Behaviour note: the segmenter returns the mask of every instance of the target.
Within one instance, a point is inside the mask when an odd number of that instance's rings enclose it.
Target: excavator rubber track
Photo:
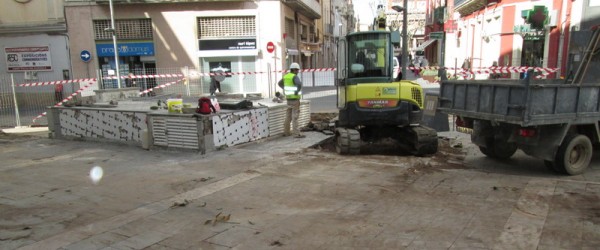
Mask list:
[[[396,131],[393,135],[393,138],[406,150],[415,155],[420,156],[435,154],[438,149],[438,144],[437,131],[431,128],[421,125],[417,126],[403,127],[398,127]]]
[[[438,142],[437,131],[431,128],[424,126],[413,126],[415,127],[410,127],[413,139],[412,143],[415,151],[415,155],[426,155],[435,154],[438,149]]]
[[[360,134],[358,130],[347,128],[336,128],[336,149],[337,153],[345,155],[356,155],[360,154],[360,149],[361,143]]]

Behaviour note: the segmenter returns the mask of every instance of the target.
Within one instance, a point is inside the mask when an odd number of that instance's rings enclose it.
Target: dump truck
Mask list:
[[[526,154],[543,160],[548,168],[559,173],[571,175],[581,174],[587,169],[592,157],[595,145],[600,145],[600,54],[599,37],[600,31],[596,26],[593,30],[590,40],[574,75],[565,79],[534,79],[532,71],[528,72],[527,78],[518,80],[441,80],[437,110],[456,117],[455,124],[458,130],[471,133],[471,141],[478,146],[481,152],[488,157],[499,159],[509,159],[517,150],[521,150]]]

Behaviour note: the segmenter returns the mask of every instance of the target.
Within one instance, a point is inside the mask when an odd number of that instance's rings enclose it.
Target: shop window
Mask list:
[[[210,38],[235,37],[256,37],[256,31],[255,16],[227,16],[225,17],[198,17],[198,28],[201,39]]]

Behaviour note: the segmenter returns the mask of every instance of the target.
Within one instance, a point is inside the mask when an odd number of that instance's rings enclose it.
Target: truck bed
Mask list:
[[[567,84],[562,80],[480,80],[464,81],[448,80],[442,81],[440,88],[438,111],[452,115],[519,125],[523,127],[540,125],[561,124],[567,123],[578,124],[594,123],[600,121],[600,84],[595,83],[578,85]]]

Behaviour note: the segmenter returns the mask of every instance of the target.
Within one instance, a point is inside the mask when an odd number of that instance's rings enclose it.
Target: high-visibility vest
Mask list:
[[[301,93],[295,85],[293,80],[296,75],[297,74],[289,73],[283,77],[284,92],[287,100],[297,100],[301,98]],[[298,91],[298,96],[295,93],[297,91]]]

